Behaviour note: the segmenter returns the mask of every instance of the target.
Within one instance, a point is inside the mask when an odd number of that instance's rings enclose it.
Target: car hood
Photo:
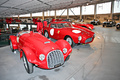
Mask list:
[[[46,54],[53,50],[57,50],[55,49],[60,50],[58,46],[54,43],[42,35],[37,33],[33,33],[31,34],[27,34],[30,35],[26,37],[27,39],[24,38],[26,43],[27,41],[30,45],[28,46],[36,50],[39,56],[39,54]]]
[[[91,35],[91,33],[86,30],[78,28],[72,27],[70,28],[63,28],[64,31],[70,33],[68,32],[75,34],[79,36],[79,35],[83,36],[82,35],[84,36],[87,35]]]

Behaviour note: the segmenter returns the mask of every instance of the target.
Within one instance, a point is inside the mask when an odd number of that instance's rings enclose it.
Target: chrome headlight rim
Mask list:
[[[89,29],[92,29],[90,26]]]
[[[44,54],[40,54],[39,57],[39,58],[42,62],[45,58],[45,55]]]
[[[66,54],[67,52],[67,48],[63,48],[63,53]]]
[[[80,37],[79,35],[78,40],[81,41],[82,39],[81,35]]]

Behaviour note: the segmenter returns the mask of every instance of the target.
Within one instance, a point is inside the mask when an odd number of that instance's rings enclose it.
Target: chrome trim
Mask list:
[[[64,57],[62,51],[58,50],[54,50],[54,51],[49,52],[47,56],[47,62],[48,68],[53,68],[58,67],[64,63]],[[58,65],[58,66],[57,67],[57,65]]]
[[[92,37],[87,39],[86,38],[85,43],[87,43],[92,41]]]

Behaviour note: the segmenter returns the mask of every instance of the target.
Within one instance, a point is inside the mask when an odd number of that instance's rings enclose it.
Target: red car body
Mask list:
[[[6,18],[6,23],[12,23],[13,19],[11,18]]]
[[[35,65],[38,67],[45,69],[51,69],[62,65],[70,54],[72,50],[72,49],[68,42],[64,40],[59,40],[55,42],[55,43],[51,41],[42,35],[38,33],[34,33],[31,31],[26,31],[22,32],[19,32],[17,36],[11,35],[10,38],[10,46],[12,50],[12,51],[19,50],[20,54],[20,58],[22,58],[25,53],[26,59],[29,61],[27,62]],[[44,60],[41,60],[41,55],[43,56],[44,54]],[[28,71],[27,71],[29,73],[33,73]]]
[[[64,40],[68,41],[66,40],[68,36],[69,38],[70,36],[72,43],[76,43],[76,44],[80,43],[87,44],[93,41],[95,36],[95,33],[87,29],[87,30],[83,28],[74,28],[78,26],[76,25],[73,27],[70,22],[51,22],[48,26],[44,27],[43,32],[43,33],[45,36],[46,37],[47,32],[49,37],[59,40],[57,39],[66,39]],[[70,26],[66,27],[62,27],[60,28],[56,27],[52,27],[52,25],[56,25],[57,26],[61,24],[62,25],[67,24]],[[81,37],[83,39],[80,40]],[[69,45],[74,46],[72,44]],[[78,39],[79,38],[79,41]]]
[[[75,23],[75,25],[84,27],[88,29],[93,30],[94,28],[95,27],[91,24],[87,24]]]

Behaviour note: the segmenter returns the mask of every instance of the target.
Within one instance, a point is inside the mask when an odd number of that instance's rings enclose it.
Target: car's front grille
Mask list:
[[[55,51],[51,51],[48,55],[47,58],[48,68],[54,68],[59,66],[63,64],[64,62],[64,58],[63,53],[59,50],[53,50]]]
[[[89,39],[86,39],[85,43],[91,42],[92,40],[92,38],[87,38]]]

